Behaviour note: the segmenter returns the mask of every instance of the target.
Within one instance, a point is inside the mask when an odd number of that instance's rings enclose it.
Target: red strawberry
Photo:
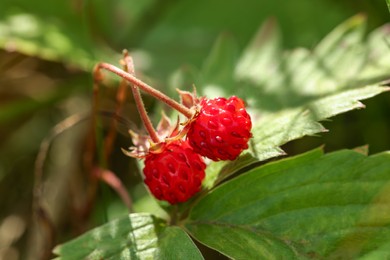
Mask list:
[[[151,192],[157,199],[167,201],[171,204],[174,204],[187,201],[190,198],[201,189],[201,184],[205,176],[205,170],[206,166],[201,156],[194,152],[192,148],[187,141],[177,140],[167,144],[160,152],[156,153],[150,152],[146,157],[143,172],[145,176],[144,182],[149,188]]]
[[[187,138],[196,152],[215,161],[222,160],[233,160],[237,158],[242,151],[248,148],[248,142],[252,135],[250,131],[252,126],[251,119],[245,108],[244,102],[238,97],[233,96],[228,99],[220,97],[213,99],[209,99],[203,98],[200,102],[200,109],[199,113],[189,127]]]

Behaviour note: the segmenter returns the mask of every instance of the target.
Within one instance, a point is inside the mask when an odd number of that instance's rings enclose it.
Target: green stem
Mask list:
[[[177,224],[179,211],[178,210],[178,205],[174,205],[173,204],[172,209],[170,213],[170,225],[175,225]]]

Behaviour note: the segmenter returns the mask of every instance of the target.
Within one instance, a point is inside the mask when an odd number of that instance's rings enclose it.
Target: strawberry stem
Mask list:
[[[142,121],[150,137],[154,143],[160,143],[161,141],[157,134],[149,117],[146,110],[139,90],[134,84],[130,84],[130,85],[136,106],[139,113]],[[135,73],[133,62],[132,58],[129,56],[127,51],[125,50],[123,53],[124,57],[123,61],[125,70],[131,74],[128,75],[134,75]]]
[[[193,114],[192,110],[182,105],[161,92],[150,86],[137,78],[133,75],[122,70],[113,65],[106,63],[98,63],[95,69],[104,69],[116,74],[124,79],[137,86],[144,91],[156,98],[160,100],[169,106],[181,113],[188,118],[192,118]]]

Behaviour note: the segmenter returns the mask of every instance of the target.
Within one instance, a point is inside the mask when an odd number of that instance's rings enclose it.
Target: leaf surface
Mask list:
[[[159,247],[154,256],[156,260],[157,259],[203,259],[202,255],[198,249],[187,234],[179,227],[172,226],[164,229],[159,238],[160,242]]]
[[[248,155],[260,161],[286,154],[280,147],[290,141],[298,139],[308,135],[311,136],[328,131],[320,122],[336,115],[365,107],[360,101],[390,90],[390,88],[382,85],[381,81],[390,77],[390,52],[387,42],[389,38],[388,24],[365,36],[366,22],[364,16],[356,15],[338,26],[331,32],[312,50],[301,48],[287,51],[282,50],[281,38],[275,21],[271,19],[264,24],[252,41],[238,59],[228,58],[232,56],[234,45],[221,38],[215,46],[208,61],[199,74],[199,92],[211,97],[218,95],[230,96],[236,95],[244,99],[248,104],[248,109],[252,117],[253,127],[252,131],[253,135],[250,148],[238,162],[212,162],[207,171],[209,178],[215,180],[230,176],[239,170],[256,162],[245,160]],[[217,75],[223,75],[228,81],[216,80]],[[209,181],[206,186],[213,187],[213,182]],[[214,172],[224,168],[225,173]],[[208,73],[212,67],[212,73]]]
[[[390,241],[390,200],[388,196],[390,189],[390,151],[368,157],[355,151],[345,150],[324,155],[319,148],[305,154],[271,163],[253,169],[221,185],[199,201],[192,210],[185,226],[196,239],[232,258],[252,258],[256,256],[267,259],[325,257],[348,259],[372,255],[390,256],[388,245]],[[233,236],[235,241],[230,242]]]
[[[162,220],[156,218],[149,214],[131,214],[123,218],[112,221],[102,226],[96,228],[67,243],[58,246],[54,249],[54,253],[59,255],[58,259],[203,259],[202,255],[189,237],[184,231],[177,227],[168,227],[164,225]]]

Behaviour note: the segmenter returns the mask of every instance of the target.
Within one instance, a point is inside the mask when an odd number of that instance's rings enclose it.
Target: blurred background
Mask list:
[[[113,148],[103,156],[101,150],[109,150],[91,137],[91,112],[93,82],[92,71],[95,64],[102,61],[118,65],[122,50],[128,48],[135,61],[136,73],[144,80],[163,91],[170,92],[168,84],[178,68],[200,68],[220,34],[233,39],[240,52],[244,49],[264,21],[273,17],[280,28],[284,50],[300,47],[312,48],[337,25],[356,14],[367,16],[367,33],[388,22],[389,14],[385,0],[289,0],[247,0],[243,1],[203,0],[196,1],[184,0],[114,0],[110,1],[88,0],[60,0],[54,1],[0,0],[0,259],[44,259],[49,257],[53,246],[68,240],[95,226],[129,212],[113,190],[90,174],[87,165],[96,161],[110,169],[121,179],[133,198],[135,211],[148,211],[160,216],[165,214],[148,195],[141,182],[136,163],[119,150],[132,144],[126,130],[140,128],[139,119],[130,96],[121,107],[120,123],[114,126],[112,114],[117,111],[116,96],[120,79],[108,74],[98,93],[100,136],[112,135],[111,126],[116,130],[112,138]],[[308,137],[290,143],[283,147],[291,156],[325,144],[326,151],[369,145],[370,154],[390,148],[389,94],[384,94],[364,102],[368,108],[338,116],[323,124],[331,131],[318,137]],[[145,102],[150,112],[157,106],[152,98],[145,96]],[[175,87],[190,89],[191,85]],[[46,158],[38,157],[39,151]]]

